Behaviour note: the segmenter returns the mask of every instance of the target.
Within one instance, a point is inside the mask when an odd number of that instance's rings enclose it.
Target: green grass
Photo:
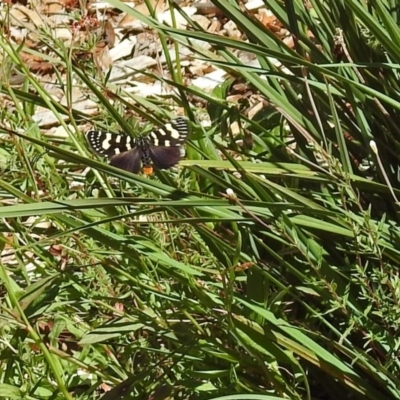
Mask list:
[[[171,41],[177,51],[187,45],[195,56],[229,72],[232,77],[210,94],[185,83],[185,73],[167,58],[165,78],[152,77],[176,88],[176,95],[170,98],[142,98],[109,81],[90,61],[78,61],[77,50],[93,51],[96,36],[76,47],[67,47],[48,30],[41,30],[40,39],[53,51],[44,58],[65,71],[54,76],[68,101],[63,105],[51,97],[42,81],[22,62],[20,52],[33,50],[15,46],[4,32],[0,37],[3,70],[0,90],[9,105],[1,108],[0,180],[2,251],[0,397],[14,399],[314,399],[400,399],[398,358],[399,300],[399,148],[399,15],[391,1],[363,2],[312,1],[312,11],[305,8],[302,1],[268,2],[268,6],[297,41],[293,50],[233,2],[212,1],[247,35],[248,42],[206,33],[190,20],[191,30],[179,30],[138,14],[116,0],[109,3],[149,24],[160,36],[165,50]],[[178,108],[184,109],[192,127],[186,157],[177,168],[147,177],[115,169],[89,151],[82,133],[89,122],[134,133],[146,122],[150,127],[174,117]],[[246,83],[267,105],[251,119],[247,99],[234,104],[226,99],[235,81]],[[69,136],[63,139],[43,135],[33,118],[39,105],[51,111]],[[77,86],[100,105],[101,113],[94,118],[73,107],[72,88]],[[242,63],[239,51],[255,54],[259,67]],[[9,85],[11,73],[17,71],[25,76],[22,86]],[[342,53],[335,46],[337,28],[343,29]],[[286,74],[271,61],[276,58],[293,74]],[[231,133],[232,122],[239,122],[240,134]],[[194,39],[212,44],[207,52]],[[206,128],[199,122],[210,117],[212,126]],[[371,148],[371,139],[377,144],[377,154]],[[138,118],[126,118],[127,110]],[[108,93],[116,95],[110,103]]]

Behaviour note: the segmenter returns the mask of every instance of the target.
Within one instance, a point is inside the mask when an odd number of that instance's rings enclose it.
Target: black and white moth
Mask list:
[[[110,159],[110,164],[116,167],[135,173],[139,173],[142,169],[147,174],[151,174],[153,170],[153,166],[158,169],[168,169],[175,165],[179,162],[183,150],[182,147],[187,139],[189,131],[186,119],[178,117],[146,136],[139,135],[138,137],[134,138],[127,135],[112,133],[103,131],[89,130],[86,134],[86,138],[91,148],[99,155]]]

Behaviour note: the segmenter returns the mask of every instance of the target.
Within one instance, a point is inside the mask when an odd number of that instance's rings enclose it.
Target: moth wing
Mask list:
[[[122,169],[132,172],[136,174],[140,172],[141,168],[141,152],[140,148],[136,148],[111,157],[110,162],[111,165],[116,167]]]
[[[149,145],[149,151],[151,159],[154,165],[158,169],[166,169],[170,168],[175,165],[180,161],[181,157],[181,148],[177,146],[175,147],[164,147]]]
[[[86,139],[93,151],[101,156],[110,158],[117,155],[128,151],[133,149],[136,145],[134,139],[129,136],[120,134],[107,132],[104,131],[88,130],[85,135]]]
[[[151,142],[154,146],[167,147],[182,146],[187,139],[189,132],[188,122],[184,118],[180,117],[167,123],[161,127],[155,130],[149,134],[149,138]]]

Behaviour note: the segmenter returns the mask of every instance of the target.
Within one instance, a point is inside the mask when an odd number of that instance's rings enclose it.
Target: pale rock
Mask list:
[[[220,69],[218,69],[202,77],[197,78],[192,81],[192,85],[193,85],[203,90],[210,91],[212,91],[216,87],[227,80],[227,74],[224,70]]]
[[[83,182],[76,181],[72,181],[69,185],[70,190],[74,191],[78,191],[84,189],[85,187],[85,183]]]
[[[179,55],[180,61],[181,61],[185,60],[188,56],[193,54],[191,50],[186,47],[180,47],[179,50]],[[176,60],[177,56],[175,48],[171,48],[167,51],[169,51],[169,59],[173,62],[177,61]],[[159,58],[159,62],[162,64],[166,63],[166,58],[165,54],[162,54]]]
[[[196,48],[204,50],[210,50],[212,47],[211,43],[198,39],[190,39],[191,44]],[[190,49],[187,50],[189,50],[188,53],[190,52]]]
[[[53,126],[60,123],[59,122],[59,121],[52,111],[49,111],[49,110],[39,106],[36,112],[32,117],[32,120],[41,128],[45,128]],[[65,121],[69,118],[68,116],[61,114],[61,118]]]
[[[65,42],[67,43],[65,44],[71,44],[72,42],[73,36],[70,28],[57,28],[53,30],[54,37],[55,39],[59,39]]]
[[[42,129],[46,128],[50,128],[54,126],[59,124],[59,120],[51,110],[46,109],[42,107],[38,107],[36,113],[32,116],[32,120]],[[93,100],[87,99],[82,100],[84,101],[77,102],[73,102],[73,109],[84,113],[88,115],[94,115],[98,113],[98,105]],[[63,121],[67,121],[69,118],[67,115],[59,114]],[[65,97],[63,100],[65,106]]]
[[[78,111],[82,112],[88,115],[95,115],[99,112],[99,108],[97,103],[90,99],[86,99],[78,103],[74,103],[73,108]]]
[[[117,61],[114,65],[111,72],[109,81],[113,82],[128,78],[136,74],[142,70],[157,64],[156,60],[154,58],[146,56],[139,56],[129,60],[125,60]]]
[[[141,30],[145,29],[149,26],[142,22],[133,16],[126,14],[120,21],[118,26],[126,29]],[[157,1],[156,14],[156,19],[161,23],[163,23],[169,26],[174,26],[172,21],[173,21],[170,10],[162,11],[165,9],[165,5],[163,2]],[[181,29],[187,26],[187,21],[177,10],[173,10],[174,14],[174,18],[176,23],[176,27]],[[195,7],[182,7],[181,10],[190,18],[192,15],[196,14],[197,10]],[[144,10],[140,12],[148,17],[149,14],[147,8]],[[138,12],[140,5],[134,8]]]
[[[18,27],[18,28],[14,26],[10,26],[10,36],[18,43],[22,42],[27,36],[29,32],[30,31],[26,28],[22,28]]]
[[[264,106],[263,102],[260,102],[252,106],[248,112],[248,117],[249,119],[253,119],[255,115],[261,111],[265,106]]]
[[[76,103],[80,102],[86,99],[87,97],[78,86],[73,86],[69,97],[71,98],[72,105],[76,105]],[[68,102],[67,97],[64,95],[60,102],[64,107],[67,107],[72,106]]]
[[[230,103],[237,103],[243,98],[243,94],[233,94],[235,95],[230,95],[226,97],[226,101]]]
[[[62,12],[51,14],[48,16],[48,20],[49,20],[52,26],[70,25],[70,15],[66,12],[64,11]]]
[[[234,22],[230,20],[222,27],[224,28],[226,32],[228,37],[230,37],[234,39],[240,39],[242,35],[242,33],[238,30],[237,26]]]
[[[240,127],[237,121],[236,121],[234,122],[230,125],[230,127],[231,133],[235,136],[239,134],[240,132]]]
[[[41,217],[35,216],[29,216],[27,220],[23,222],[23,225],[30,227],[40,228],[43,229],[47,229],[51,227],[51,222],[43,220],[37,223],[35,222]]]
[[[265,7],[265,2],[262,0],[251,0],[247,2],[244,7],[248,10],[250,10],[250,11]]]
[[[210,19],[206,17],[203,15],[193,15],[191,18],[193,22],[197,23],[200,27],[206,31],[207,31],[211,23]]]
[[[284,73],[288,75],[294,75],[289,69],[284,66],[283,65],[278,59],[272,57],[268,57],[268,59],[270,62]]]
[[[50,136],[60,138],[68,138],[69,135],[64,126],[61,125],[53,128],[52,128],[46,132],[45,133],[46,136]]]
[[[209,28],[207,32],[210,33],[219,33],[221,29],[221,23],[217,18],[213,18],[213,19]]]
[[[148,26],[148,25],[135,18],[130,15],[126,14],[124,18],[122,18],[118,25],[119,28],[124,28],[125,30],[142,31]]]
[[[89,5],[89,9],[92,10],[102,10],[102,11],[106,10],[110,10],[114,8],[114,7],[106,2],[102,1],[97,1],[99,2],[92,3]],[[131,8],[135,8],[136,4],[133,2],[124,2],[124,6],[125,5]]]
[[[173,10],[174,14],[174,19],[172,17],[171,12],[170,10],[169,10],[157,15],[156,17],[158,21],[165,24],[169,26],[174,26],[173,22],[175,19],[175,24],[176,28],[181,29],[187,26],[187,20],[182,16],[178,10]],[[182,7],[181,9],[189,18],[197,12],[197,8],[193,7]]]
[[[20,26],[25,27],[31,30],[41,27],[45,25],[49,25],[48,19],[42,15],[39,15],[37,11],[31,10],[23,5],[17,4],[11,8],[10,13],[10,17],[11,21],[14,26]]]
[[[135,86],[126,89],[126,93],[138,93],[141,97],[160,96],[167,95],[173,93],[171,89],[165,84],[159,81],[157,81],[152,84],[146,84],[139,82],[135,82]]]
[[[58,102],[59,101],[63,98],[64,94],[64,93],[59,84],[48,82],[50,83],[45,83],[44,82],[43,87],[46,92],[47,93],[51,95],[52,99]]]
[[[109,51],[109,57],[110,55],[112,61],[114,62],[122,58],[124,58],[132,54],[134,47],[135,46],[137,42],[137,38],[135,37],[130,37],[130,38],[119,43],[113,48]]]

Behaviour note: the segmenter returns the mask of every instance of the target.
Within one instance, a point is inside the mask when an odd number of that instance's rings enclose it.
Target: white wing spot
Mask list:
[[[121,135],[117,135],[115,141],[115,143],[119,144],[120,143],[122,138]]]
[[[175,130],[176,129],[171,129],[170,132],[171,137],[174,139],[179,139],[181,135],[180,135],[179,131]]]
[[[151,132],[150,135],[152,139],[153,144],[156,146],[160,145],[159,144],[159,142],[157,134],[155,132]]]
[[[109,132],[108,134],[107,132],[105,140],[103,142],[101,147],[105,150],[107,150],[111,147],[111,143],[110,142],[112,138],[112,136]]]
[[[165,140],[164,145],[164,146],[168,147],[172,146],[171,145],[169,140]]]

